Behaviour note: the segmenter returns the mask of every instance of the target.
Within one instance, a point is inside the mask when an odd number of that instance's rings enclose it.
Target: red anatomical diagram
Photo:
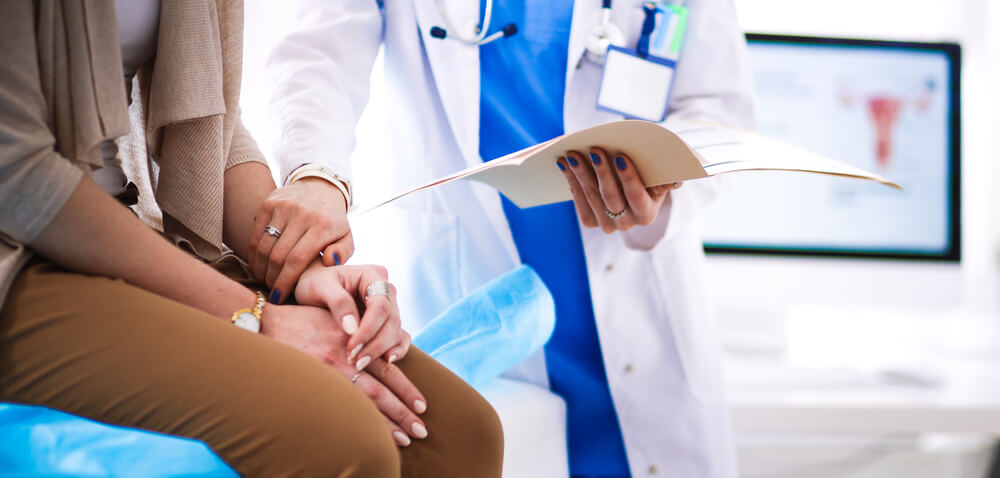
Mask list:
[[[874,125],[876,134],[876,158],[878,166],[885,168],[889,166],[892,151],[893,131],[903,102],[901,98],[881,95],[869,97],[867,102],[868,110]]]
[[[875,157],[877,166],[882,169],[888,169],[893,161],[895,134],[896,127],[902,111],[907,108],[918,113],[926,112],[931,106],[936,86],[934,79],[927,79],[920,84],[910,88],[902,88],[900,94],[893,94],[878,90],[860,91],[852,82],[846,82],[840,86],[837,96],[840,104],[849,110],[859,104],[866,108],[875,133]]]

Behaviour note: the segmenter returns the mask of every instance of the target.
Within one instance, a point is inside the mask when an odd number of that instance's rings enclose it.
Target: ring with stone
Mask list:
[[[281,232],[278,228],[277,228],[273,226],[270,225],[266,226],[265,231],[267,234],[272,236],[276,238],[280,238],[282,233]]]
[[[381,280],[376,280],[369,284],[366,289],[365,298],[366,302],[371,296],[376,295],[384,295],[386,298],[391,300],[391,295],[390,288],[388,282]]]

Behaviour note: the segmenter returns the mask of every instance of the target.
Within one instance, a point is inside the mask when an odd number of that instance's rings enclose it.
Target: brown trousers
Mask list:
[[[500,477],[504,439],[496,413],[473,389],[415,347],[397,364],[427,397],[428,411],[423,415],[430,437],[397,449],[383,417],[368,397],[345,377],[314,358],[268,338],[242,331],[222,320],[116,280],[66,272],[48,263],[34,263],[20,273],[0,311],[0,401],[42,405],[111,424],[144,429],[201,440],[243,476],[390,477]]]

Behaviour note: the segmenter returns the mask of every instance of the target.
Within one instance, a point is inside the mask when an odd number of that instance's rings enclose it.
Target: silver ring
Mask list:
[[[388,282],[380,280],[376,280],[369,284],[366,289],[365,298],[366,302],[372,295],[382,295],[391,300],[390,290]]]
[[[265,231],[267,234],[272,236],[276,238],[280,238],[282,233],[279,229],[270,225],[266,226]]]
[[[359,372],[355,374],[354,375],[350,380],[352,383],[356,383],[356,382],[363,373],[364,372]]]
[[[622,211],[615,213],[611,211],[608,209],[605,210],[607,216],[612,219],[618,219],[623,216],[627,209],[627,205],[626,207],[622,209]]]

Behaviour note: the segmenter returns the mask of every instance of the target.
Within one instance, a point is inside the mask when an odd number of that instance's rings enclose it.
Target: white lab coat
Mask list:
[[[480,86],[478,48],[428,35],[432,26],[444,24],[433,0],[304,0],[300,20],[269,58],[269,70],[275,79],[271,113],[281,132],[275,152],[285,174],[301,163],[320,161],[349,177],[355,125],[368,99],[370,73],[380,45],[384,45],[385,77],[388,99],[386,138],[391,144],[391,158],[365,158],[384,162],[381,184],[354,184],[355,188],[380,187],[394,192],[482,162],[478,153]],[[699,210],[712,196],[717,184],[712,179],[690,182],[672,193],[654,225],[608,235],[597,229],[583,229],[583,241],[596,321],[608,378],[633,476],[732,477],[736,474],[730,419],[722,386],[718,339],[704,292],[702,246],[692,224]],[[516,266],[518,257],[497,192],[481,184],[462,182],[404,198],[394,212],[383,210],[379,235],[357,231],[358,251],[389,265],[390,277],[399,287],[405,325],[414,329],[469,291]],[[689,0],[691,18],[671,97],[670,110],[749,128],[752,118],[750,79],[742,34],[737,25],[732,0]],[[578,68],[588,30],[600,20],[600,0],[575,0],[569,49],[564,119],[566,132],[621,118],[594,108],[602,69],[586,61]],[[634,47],[644,16],[638,0],[616,0],[612,17]],[[479,20],[479,0],[443,0],[452,24],[470,33]],[[542,353],[518,368],[521,377],[538,382],[546,382]]]

